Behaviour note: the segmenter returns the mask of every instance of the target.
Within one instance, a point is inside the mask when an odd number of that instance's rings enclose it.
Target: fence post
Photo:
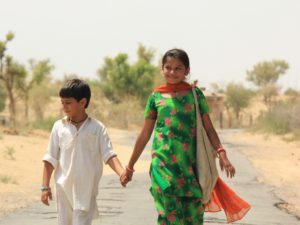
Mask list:
[[[220,129],[223,129],[223,119],[222,112],[220,112]]]

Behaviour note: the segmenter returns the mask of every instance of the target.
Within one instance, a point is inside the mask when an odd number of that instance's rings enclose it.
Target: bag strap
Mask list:
[[[192,86],[192,90],[194,97],[196,112],[196,121],[200,121],[199,122],[203,127],[201,116],[200,108],[198,104],[197,94],[196,93],[195,87],[198,81],[196,78],[192,83],[191,86]]]

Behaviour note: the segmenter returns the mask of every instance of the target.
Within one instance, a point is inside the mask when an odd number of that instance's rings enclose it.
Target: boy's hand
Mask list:
[[[120,176],[120,181],[123,187],[126,187],[126,185],[129,181],[129,178],[126,176],[122,178]]]
[[[49,206],[48,198],[49,196],[49,198],[52,202],[52,194],[51,189],[48,189],[41,192],[41,200],[45,205]]]

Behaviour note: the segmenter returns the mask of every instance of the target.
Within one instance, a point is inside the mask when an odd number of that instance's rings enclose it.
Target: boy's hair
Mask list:
[[[164,55],[162,59],[162,64],[163,66],[166,62],[168,57],[172,58],[176,58],[180,60],[184,65],[186,68],[186,69],[190,66],[189,59],[189,58],[186,52],[180,49],[172,49],[168,51],[164,54]]]
[[[84,98],[88,99],[87,100],[85,107],[86,108],[88,108],[89,103],[91,96],[91,91],[89,86],[85,81],[78,79],[73,79],[67,81],[60,90],[59,95],[62,98],[74,98],[78,102]]]

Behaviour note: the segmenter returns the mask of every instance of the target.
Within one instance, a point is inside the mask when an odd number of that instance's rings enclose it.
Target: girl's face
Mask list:
[[[185,67],[185,66],[180,60],[176,58],[172,58],[168,57],[164,65],[162,65],[162,74],[164,75],[165,79],[168,83],[173,84],[180,83],[183,79],[186,75],[187,76],[190,70],[190,67],[186,68]]]

